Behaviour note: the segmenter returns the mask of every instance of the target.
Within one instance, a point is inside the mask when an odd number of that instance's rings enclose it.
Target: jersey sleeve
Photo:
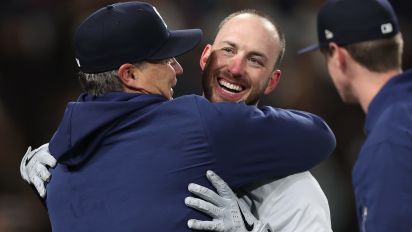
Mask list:
[[[299,111],[279,109],[270,107],[263,107],[249,106],[243,103],[210,103],[206,100],[198,99],[197,103],[206,135],[217,164],[217,172],[233,187],[239,187],[245,184],[264,178],[277,178],[308,170],[329,156],[335,147],[336,142],[333,134],[325,122],[320,118],[312,114]]]

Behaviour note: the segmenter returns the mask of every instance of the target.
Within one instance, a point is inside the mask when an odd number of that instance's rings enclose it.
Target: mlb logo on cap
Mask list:
[[[387,24],[382,24],[381,26],[381,30],[382,34],[387,34],[393,32],[393,27],[391,23],[385,23]]]

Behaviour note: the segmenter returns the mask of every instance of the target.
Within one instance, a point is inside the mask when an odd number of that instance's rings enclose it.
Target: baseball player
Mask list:
[[[377,232],[402,231],[406,232],[412,230],[412,128],[412,70],[402,71],[402,63],[403,41],[397,17],[388,0],[348,0],[334,1],[326,1],[319,11],[317,26],[319,43],[301,51],[306,52],[319,48],[325,56],[328,70],[342,100],[347,103],[358,103],[366,115],[365,130],[367,137],[362,147],[352,173],[353,188],[355,192],[356,208],[360,232]]]

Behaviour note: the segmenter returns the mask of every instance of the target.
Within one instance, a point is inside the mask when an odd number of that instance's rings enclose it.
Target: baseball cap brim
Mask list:
[[[198,45],[201,40],[202,36],[202,30],[198,29],[189,29],[185,30],[178,30],[170,31],[170,35],[168,39],[154,54],[147,58],[147,60],[158,60],[163,59],[180,56],[193,49],[197,45]]]
[[[320,48],[320,44],[314,44],[312,45],[302,49],[298,50],[298,54],[303,54],[308,52],[313,51]]]

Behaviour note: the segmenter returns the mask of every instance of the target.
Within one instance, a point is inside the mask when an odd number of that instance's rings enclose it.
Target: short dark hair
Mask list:
[[[221,21],[218,27],[218,32],[222,28],[224,24],[228,22],[231,19],[239,15],[245,14],[249,14],[258,16],[267,20],[274,26],[279,37],[279,40],[281,48],[279,55],[277,58],[275,65],[275,69],[279,68],[285,52],[286,43],[285,38],[285,36],[279,25],[275,23],[274,18],[269,15],[265,13],[255,9],[242,9],[244,10],[237,11],[231,14],[225,18]]]
[[[385,72],[394,69],[399,69],[402,65],[403,41],[401,33],[399,33],[394,36],[390,38],[379,39],[355,43],[343,46],[353,58],[354,60],[369,70],[375,72]],[[331,51],[330,52],[327,46],[326,48],[321,48],[321,51],[324,55],[329,56]]]
[[[116,92],[123,91],[123,86],[118,76],[118,69],[95,74],[85,73],[80,71],[78,74],[78,78],[83,91],[91,95],[100,96],[106,93],[111,92]]]

